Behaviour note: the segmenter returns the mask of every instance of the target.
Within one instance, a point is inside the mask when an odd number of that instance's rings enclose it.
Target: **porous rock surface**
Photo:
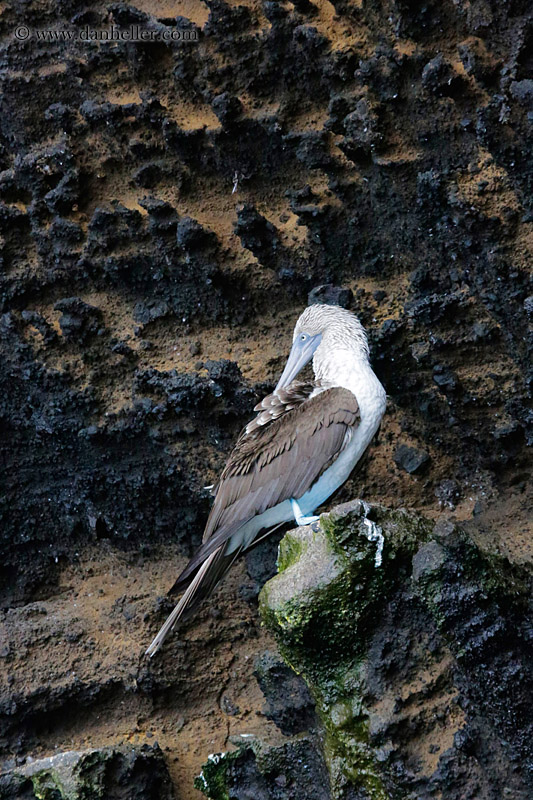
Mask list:
[[[48,758],[31,761],[21,768],[15,768],[0,777],[0,799],[7,800],[16,796],[20,800],[117,800],[136,800],[140,798],[151,798],[159,800],[172,800],[173,794],[171,782],[160,748],[146,745],[138,748],[124,745],[96,750],[64,752]]]
[[[260,598],[264,618],[277,635],[283,656],[306,680],[316,700],[325,733],[325,750],[334,797],[399,798],[529,798],[533,787],[533,722],[530,712],[532,692],[531,575],[497,558],[484,555],[464,530],[450,522],[433,525],[406,512],[374,507],[368,512],[358,501],[337,508],[322,517],[318,531],[308,527],[289,532],[280,545],[280,574],[265,585]],[[375,566],[375,543],[368,540],[367,516],[385,536],[382,565]]]
[[[141,655],[171,606],[164,594],[200,540],[210,501],[208,491],[256,401],[272,388],[288,351],[294,320],[308,302],[333,302],[355,310],[371,334],[372,360],[390,398],[379,441],[363,469],[343,488],[339,500],[364,496],[389,508],[419,508],[429,518],[464,520],[477,547],[531,569],[532,300],[531,44],[533,40],[530,2],[490,0],[362,3],[354,1],[173,0],[91,4],[41,1],[2,6],[0,27],[0,755],[6,771],[57,753],[158,741],[180,798],[199,798],[192,781],[210,753],[227,751],[231,737],[246,733],[283,750],[286,736],[308,736],[314,752],[320,735],[289,732],[281,694],[266,701],[254,675],[258,658],[276,650],[272,635],[258,624],[256,593],[274,570],[275,544],[266,543],[235,567],[209,606],[148,665]],[[82,41],[78,32],[112,27],[140,26],[155,33],[180,26],[191,34],[182,41]],[[471,673],[483,700],[484,660],[474,651]],[[500,754],[486,755],[483,768],[498,787]],[[464,758],[464,785],[475,779],[474,760]],[[78,36],[38,36],[37,32],[67,29]],[[505,704],[515,707],[510,683],[504,681]]]
[[[319,772],[322,751],[327,779],[320,787],[327,797],[378,800],[475,797],[490,800],[506,797],[527,800],[533,788],[533,722],[530,711],[533,683],[530,573],[496,556],[483,554],[465,529],[447,520],[435,523],[404,510],[392,510],[355,501],[336,507],[316,524],[288,532],[279,546],[279,574],[267,583],[260,594],[260,610],[267,625],[274,633],[286,663],[305,680],[316,703],[319,723],[309,719],[308,728],[318,734],[324,749],[306,758],[309,770]],[[303,746],[297,729],[284,731],[289,737],[281,764],[278,749],[241,741],[237,750],[210,760],[198,784],[211,799],[253,796],[273,800],[282,795],[303,800],[307,795],[296,764],[290,758],[291,748]],[[376,566],[376,535],[383,537],[382,562]],[[264,667],[282,672],[267,656]],[[280,774],[287,794],[278,795]],[[260,782],[268,770],[270,782]]]

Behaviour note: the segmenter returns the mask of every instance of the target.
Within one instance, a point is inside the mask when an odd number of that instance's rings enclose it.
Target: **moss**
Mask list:
[[[508,616],[511,607],[526,607],[530,596],[531,579],[527,571],[509,563],[508,559],[496,554],[482,553],[463,530],[456,526],[452,535],[439,545],[433,542],[429,544],[442,548],[443,556],[442,561],[433,569],[426,569],[417,577],[416,582],[418,592],[425,602],[441,632],[446,635],[452,624],[455,607],[460,611],[467,597],[480,609],[499,606],[504,616]],[[455,587],[460,579],[463,594],[468,592],[463,598],[455,597]],[[460,651],[455,655],[460,658]]]
[[[324,751],[330,775],[332,797],[343,797],[348,784],[363,789],[370,800],[390,800],[390,796],[384,785],[369,742],[368,720],[358,691],[360,686],[359,673],[361,661],[355,663],[339,662],[327,677],[323,671],[320,678],[307,675],[324,731]]]
[[[324,744],[334,798],[344,798],[351,785],[363,789],[369,800],[389,800],[406,796],[400,781],[384,766],[370,739],[362,669],[369,657],[368,647],[377,621],[393,598],[402,596],[407,588],[414,591],[436,623],[440,633],[449,638],[449,647],[457,662],[479,659],[493,647],[494,636],[505,636],[505,621],[528,600],[530,577],[498,556],[483,554],[466,533],[451,523],[437,528],[432,523],[404,510],[392,511],[379,507],[369,508],[368,519],[381,528],[385,540],[381,567],[375,564],[376,542],[367,539],[366,509],[358,501],[321,516],[319,532],[306,527],[287,534],[280,547],[280,573],[267,584],[260,596],[260,611],[267,626],[275,633],[283,659],[307,681],[324,728]],[[480,632],[472,637],[472,619]]]
[[[195,778],[194,783],[195,788],[212,800],[229,800],[229,794],[227,784],[227,773],[229,764],[240,756],[241,748],[231,752],[211,755],[208,760],[203,766],[201,774]]]
[[[361,547],[361,536],[365,535],[361,531],[361,523],[364,516],[374,522],[386,531],[386,555],[389,560],[393,560],[399,556],[414,552],[422,542],[427,540],[433,532],[434,526],[432,522],[404,509],[393,510],[380,506],[371,506],[367,514],[362,506],[357,505],[346,513],[343,506],[334,509],[331,513],[322,515],[320,519],[321,529],[335,551],[341,555],[349,550],[351,559],[357,556],[357,552]]]
[[[307,528],[288,533],[280,546],[280,563],[282,570],[263,590],[260,599],[261,613],[266,624],[276,635],[285,660],[312,685],[319,685],[331,704],[335,702],[338,692],[331,668],[332,664],[345,661],[348,653],[351,661],[364,651],[368,634],[383,603],[410,564],[412,554],[420,542],[431,533],[431,525],[405,512],[373,509],[373,518],[385,531],[386,541],[382,567],[375,567],[375,543],[366,540],[360,505],[342,515],[334,512],[321,516],[319,533]],[[277,591],[278,587],[286,585],[288,591]]]
[[[277,564],[277,568],[279,573],[284,571],[293,564],[301,557],[304,546],[303,542],[297,534],[297,531],[287,533],[287,534],[280,544],[278,553]]]
[[[385,539],[382,566],[375,567],[376,543],[368,540],[365,524],[366,508],[357,501],[320,517],[320,531],[314,533],[308,527],[287,534],[280,546],[279,574],[267,584],[260,596],[261,613],[266,625],[275,633],[282,655],[288,664],[305,679],[315,700],[325,733],[325,749],[334,797],[341,797],[348,783],[364,789],[371,800],[387,800],[391,796],[383,783],[381,768],[369,743],[368,722],[360,692],[359,670],[376,617],[398,585],[410,575],[412,557],[420,544],[428,539],[433,529],[432,523],[404,511],[391,511],[378,507],[370,508],[369,518],[382,529]]]
[[[110,754],[105,750],[100,750],[91,752],[84,756],[76,766],[74,771],[77,779],[78,791],[78,796],[79,800],[103,800],[105,791],[105,778],[106,764],[110,758]]]
[[[51,771],[45,770],[35,774],[31,778],[31,779],[36,800],[70,800],[67,795],[63,792],[59,778]]]
[[[287,739],[282,743],[273,745],[254,737],[241,741],[236,751],[215,756],[211,756],[202,773],[195,781],[195,787],[212,800],[227,800],[234,797],[279,797],[292,796],[295,790],[298,797],[317,797],[316,786],[323,786],[327,780],[322,757],[317,749],[314,737],[302,734]],[[282,785],[289,787],[287,795],[283,792]],[[280,777],[284,783],[277,784]]]
[[[23,780],[24,790],[19,795],[38,800],[106,800],[110,797],[131,795],[132,790],[139,797],[156,796],[162,800],[171,796],[171,784],[161,751],[157,745],[136,747],[120,745],[116,747],[105,747],[100,750],[67,751],[24,765],[24,774],[8,773],[6,780],[12,785]],[[0,782],[0,798],[4,796]],[[20,796],[12,792],[6,797]]]

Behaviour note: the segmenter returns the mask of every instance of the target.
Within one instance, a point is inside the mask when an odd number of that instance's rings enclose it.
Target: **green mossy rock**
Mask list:
[[[350,662],[364,651],[367,631],[371,628],[374,616],[386,597],[409,573],[412,556],[421,542],[428,538],[432,529],[432,524],[402,510],[392,511],[373,506],[367,513],[362,502],[356,501],[335,508],[332,512],[321,516],[319,525],[302,527],[288,532],[280,544],[278,563],[279,574],[267,583],[260,596],[260,608],[264,621],[276,633],[285,658],[301,673],[324,688],[323,702],[334,704],[343,693],[331,680],[331,663],[349,658]],[[384,536],[384,546],[381,563],[376,567],[377,542],[369,539],[368,519]]]
[[[160,749],[156,746],[133,747],[124,745],[81,751],[70,751],[47,758],[33,761],[0,777],[0,800],[151,800],[156,797],[160,800],[172,800],[173,796],[169,775]]]
[[[204,793],[211,800],[232,800],[248,798],[255,800],[281,800],[286,797],[295,800],[329,800],[329,780],[324,762],[316,742],[312,736],[301,735],[290,738],[282,744],[271,745],[252,737],[244,739],[237,743],[237,749],[226,753],[211,755],[195,782],[195,787]]]
[[[493,797],[483,767],[484,758],[494,775],[495,749],[506,754],[500,764],[502,785],[512,789],[520,800],[527,798],[528,766],[532,764],[531,718],[527,711],[531,688],[531,648],[527,644],[526,608],[530,590],[529,578],[500,558],[482,553],[465,532],[446,519],[435,524],[407,511],[392,511],[354,501],[321,516],[320,523],[289,531],[279,546],[278,574],[266,584],[259,598],[263,622],[275,633],[283,659],[308,683],[324,728],[324,751],[329,771],[331,797],[388,800],[439,797],[456,800],[467,795],[460,779],[468,760],[469,778],[478,788],[479,796]],[[515,697],[514,726],[509,725],[504,697]],[[380,566],[376,554],[378,534],[384,536]],[[523,769],[516,769],[516,752],[524,758]]]

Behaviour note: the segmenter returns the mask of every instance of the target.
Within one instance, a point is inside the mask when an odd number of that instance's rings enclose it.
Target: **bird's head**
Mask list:
[[[318,304],[307,307],[301,315],[296,324],[293,336],[293,345],[286,365],[276,389],[288,385],[312,358],[316,361],[322,361],[333,351],[346,351],[350,358],[368,361],[369,351],[365,330],[356,316],[351,312],[339,306]]]

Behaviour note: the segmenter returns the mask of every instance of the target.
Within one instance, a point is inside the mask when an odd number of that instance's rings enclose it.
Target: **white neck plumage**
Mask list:
[[[337,387],[346,388],[354,394],[359,406],[361,417],[361,423],[373,424],[374,420],[380,420],[384,412],[386,403],[386,392],[373,371],[366,355],[359,350],[355,353],[353,348],[336,347],[326,353],[317,351],[313,360],[313,366],[316,379],[324,388]]]
[[[302,513],[307,514],[312,513],[319,506],[340,486],[346,481],[352,470],[366,450],[379,427],[386,405],[386,392],[371,368],[367,355],[358,348],[337,346],[329,349],[318,347],[313,362],[316,380],[320,383],[315,391],[318,393],[332,387],[345,388],[354,394],[359,405],[360,417],[359,423],[351,432],[344,448],[336,460],[298,501]]]

